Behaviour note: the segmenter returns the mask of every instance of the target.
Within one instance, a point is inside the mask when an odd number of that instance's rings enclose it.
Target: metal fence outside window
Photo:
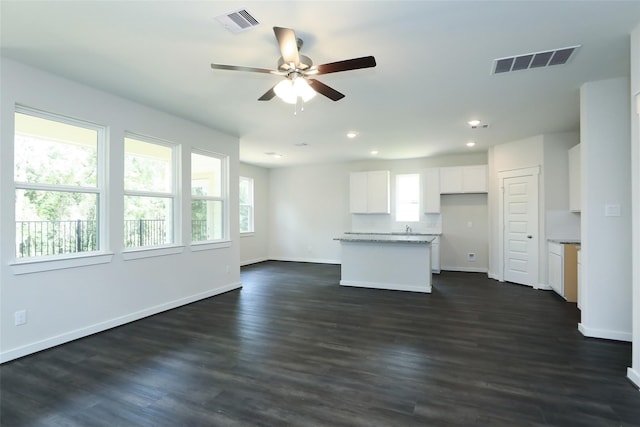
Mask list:
[[[84,252],[97,250],[98,245],[96,227],[96,221],[84,220],[69,220],[65,221],[16,221],[16,253],[18,257],[27,257]]]
[[[16,253],[18,258],[75,253],[94,251],[98,249],[98,243],[97,222],[90,220],[67,220],[63,221],[16,221]],[[167,243],[167,230],[164,219],[141,219],[137,220],[126,220],[124,225],[125,247],[159,246]],[[193,220],[191,229],[192,233],[192,241],[208,241],[207,220]]]

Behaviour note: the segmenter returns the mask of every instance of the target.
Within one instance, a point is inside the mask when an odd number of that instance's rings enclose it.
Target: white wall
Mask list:
[[[640,258],[640,23],[631,34],[631,90],[633,107],[632,108],[632,140],[631,144],[632,166],[632,202],[633,206],[632,221],[633,239],[632,259],[636,261],[632,263],[633,267],[632,276],[633,290],[632,294],[633,314],[633,323],[632,327],[633,335],[632,365],[628,371],[628,377],[640,388],[640,262],[636,262]]]
[[[441,270],[457,271],[488,272],[488,231],[489,233],[487,194],[449,194],[441,196],[442,230],[442,235],[440,247]],[[466,258],[468,253],[476,253],[476,261],[470,261]]]
[[[2,58],[0,82],[0,216],[0,361],[5,361],[222,292],[239,287],[238,206],[238,140],[216,131]],[[108,126],[108,158],[111,166],[108,176],[108,222],[111,260],[107,263],[17,275],[14,263],[13,150],[14,108],[15,103]],[[231,240],[217,249],[193,251],[190,245],[175,248],[177,254],[123,260],[122,226],[123,172],[123,139],[125,130],[182,144],[182,158],[181,193],[190,195],[190,150],[194,147],[229,155]],[[187,240],[190,232],[190,203],[188,197],[179,208],[183,219],[181,231]],[[27,309],[27,325],[14,326],[14,312]]]
[[[391,196],[393,209],[394,193],[394,174],[417,173],[422,169],[429,167],[478,164],[486,164],[486,153],[474,153],[432,158],[404,160],[376,160],[270,169],[269,258],[279,260],[336,263],[340,263],[340,245],[334,238],[347,231],[374,231],[384,232],[403,229],[405,224],[397,224],[393,219],[393,211],[391,215],[349,215],[349,173],[355,171],[378,170],[390,170],[392,175]],[[414,224],[413,232],[427,232],[433,218],[424,214],[420,223]],[[473,220],[479,227],[484,219]]]
[[[240,176],[253,178],[254,182],[254,232],[240,234],[240,261],[241,265],[245,265],[268,260],[269,224],[269,169],[264,168],[244,163],[240,163],[239,170]]]
[[[501,193],[498,173],[513,170],[542,166],[544,158],[544,136],[536,136],[529,138],[495,146],[489,150],[489,218],[490,236],[489,245],[490,249],[489,262],[489,276],[499,280],[503,278],[503,273],[500,269],[501,262],[500,245],[500,228],[499,220],[500,214],[499,209]],[[543,207],[539,206],[539,236],[544,236],[543,219],[544,215]],[[539,254],[539,278],[543,276],[547,264],[543,265],[543,260]],[[539,183],[540,191],[544,187]]]
[[[490,277],[501,279],[503,274],[499,269],[501,264],[499,218],[499,209],[501,193],[498,178],[499,172],[536,167],[540,167],[539,181],[538,232],[538,279],[537,288],[550,289],[548,285],[547,250],[548,245],[547,238],[552,237],[549,233],[558,233],[564,237],[579,238],[579,230],[580,214],[569,213],[568,149],[579,143],[579,134],[575,132],[562,132],[564,133],[546,134],[495,146],[489,151],[490,189],[489,199],[490,223]]]
[[[580,96],[582,189],[581,236],[582,241],[581,264],[582,315],[579,330],[587,336],[631,341],[631,201],[630,122],[629,81],[626,77],[587,83],[582,86]],[[605,208],[609,205],[617,205],[620,209],[620,216],[605,216]]]

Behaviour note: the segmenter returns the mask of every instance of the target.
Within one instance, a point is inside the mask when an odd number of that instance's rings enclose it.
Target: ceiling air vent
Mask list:
[[[216,20],[222,24],[226,29],[234,33],[238,33],[257,26],[260,24],[258,20],[251,15],[246,9],[240,9],[240,10],[229,12],[216,17]]]
[[[496,59],[493,64],[492,74],[497,74],[515,71],[546,67],[557,65],[562,65],[568,62],[575,52],[580,46],[576,46],[568,47],[559,49],[532,53],[509,57]]]

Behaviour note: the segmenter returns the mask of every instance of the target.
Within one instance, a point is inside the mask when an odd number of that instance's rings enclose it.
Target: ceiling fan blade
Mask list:
[[[312,71],[308,73],[318,75],[358,69],[374,67],[376,66],[376,62],[374,56],[368,56],[364,57],[356,58],[340,61],[320,65],[316,66],[317,72]]]
[[[279,45],[279,48],[284,62],[288,64],[293,63],[295,67],[293,68],[297,68],[300,62],[299,57],[297,41],[295,33],[292,29],[279,27],[273,27],[274,32]]]
[[[260,68],[240,66],[229,65],[217,64],[211,64],[211,68],[214,69],[222,70],[243,71],[250,72],[265,73],[281,75],[285,75],[282,72],[275,70]]]
[[[257,100],[262,101],[268,101],[270,100],[276,95],[274,89],[275,86],[270,89]]]
[[[332,88],[317,80],[313,79],[307,79],[313,89],[317,92],[325,96],[334,101],[337,101],[345,97],[345,95]]]

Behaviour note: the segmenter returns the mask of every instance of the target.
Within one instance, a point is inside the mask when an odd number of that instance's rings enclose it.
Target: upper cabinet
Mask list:
[[[487,165],[475,165],[473,166],[467,166],[445,167],[439,169],[440,173],[440,194],[469,193],[488,193],[488,186]]]
[[[569,164],[569,210],[573,212],[581,212],[581,177],[580,144],[579,144],[568,150]]]
[[[438,168],[430,168],[424,170],[422,175],[423,183],[423,209],[424,213],[440,213],[440,174]]]
[[[356,214],[390,214],[390,171],[368,171],[366,172],[354,172],[350,174],[350,212]]]

